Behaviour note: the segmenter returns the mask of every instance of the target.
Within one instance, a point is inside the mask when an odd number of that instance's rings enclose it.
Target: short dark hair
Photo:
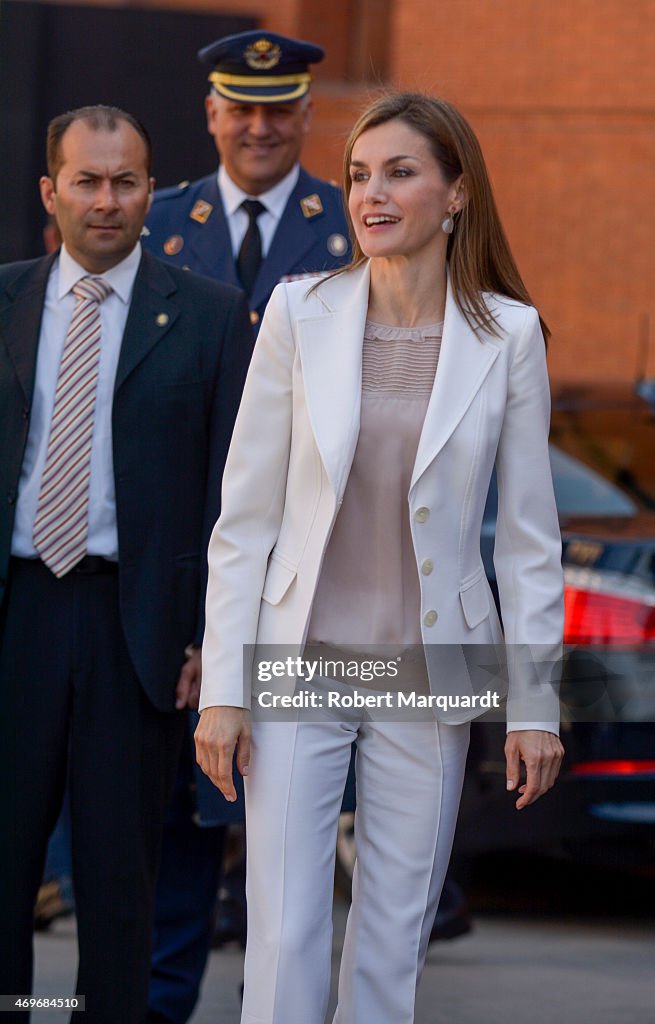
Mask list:
[[[52,119],[48,126],[47,132],[46,153],[48,173],[54,184],[62,164],[61,145],[64,134],[73,123],[83,120],[93,131],[107,131],[112,132],[117,129],[119,122],[124,122],[130,125],[143,140],[146,150],[146,162],[148,176],[152,174],[152,143],[148,131],[139,119],[117,107],[99,104],[82,107],[68,111]]]

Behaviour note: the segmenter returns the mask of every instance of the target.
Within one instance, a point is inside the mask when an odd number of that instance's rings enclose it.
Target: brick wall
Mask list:
[[[552,327],[551,372],[558,378],[632,377],[644,363],[644,343],[651,323],[651,350],[647,370],[655,375],[655,294],[654,280],[655,181],[655,2],[646,0],[395,0],[390,74],[395,84],[438,92],[456,102],[469,117],[482,142],[506,228],[527,284]]]

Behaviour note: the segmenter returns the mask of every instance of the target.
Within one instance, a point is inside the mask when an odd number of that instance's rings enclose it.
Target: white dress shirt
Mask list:
[[[233,254],[236,259],[249,223],[248,215],[240,206],[245,199],[257,199],[266,209],[257,219],[262,245],[262,257],[266,257],[290,196],[297,183],[300,171],[297,163],[288,174],[272,188],[256,196],[244,192],[232,181],[223,165],[218,168],[218,186],[221,196],[230,233]]]
[[[43,471],[46,459],[59,368],[66,335],[76,302],[71,288],[89,272],[79,265],[63,246],[53,265],[47,284],[39,338],[34,389],[27,443],[20,476],[12,544],[12,555],[26,558],[38,557],[33,540],[33,531]],[[114,384],[122,340],[141,254],[140,242],[125,259],[101,276],[113,290],[100,306],[101,326],[101,343],[90,464],[88,553],[116,560],[118,555],[111,425]]]

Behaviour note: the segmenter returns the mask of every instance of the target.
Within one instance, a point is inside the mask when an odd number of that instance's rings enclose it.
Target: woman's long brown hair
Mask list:
[[[495,292],[530,305],[532,301],[514,260],[499,217],[491,185],[479,142],[465,118],[447,101],[416,92],[383,94],[357,119],[346,144],[343,167],[343,186],[346,199],[346,211],[353,249],[353,260],[343,271],[359,266],[366,258],[357,240],[347,206],[351,185],[351,161],[354,144],[364,132],[397,118],[426,138],[448,184],[463,174],[466,203],[455,219],[455,228],[448,240],[447,255],[451,283],[457,305],[472,326],[497,334],[497,326],[484,298],[483,292]],[[544,321],[539,318],[546,341],[550,333]]]

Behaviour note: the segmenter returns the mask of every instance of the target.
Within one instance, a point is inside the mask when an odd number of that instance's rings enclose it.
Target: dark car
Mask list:
[[[456,843],[459,852],[466,855],[497,849],[525,848],[605,866],[650,869],[655,862],[655,407],[647,399],[654,392],[621,385],[562,388],[554,397],[551,430],[551,462],[562,535],[565,582],[565,655],[561,685],[562,737],[567,752],[557,786],[527,811],[516,815],[513,797],[505,792],[505,766],[502,754],[504,728],[498,724],[475,724],[472,732],[471,761]],[[494,588],[493,548],[496,496],[492,485],[482,531],[482,551],[489,579]]]

